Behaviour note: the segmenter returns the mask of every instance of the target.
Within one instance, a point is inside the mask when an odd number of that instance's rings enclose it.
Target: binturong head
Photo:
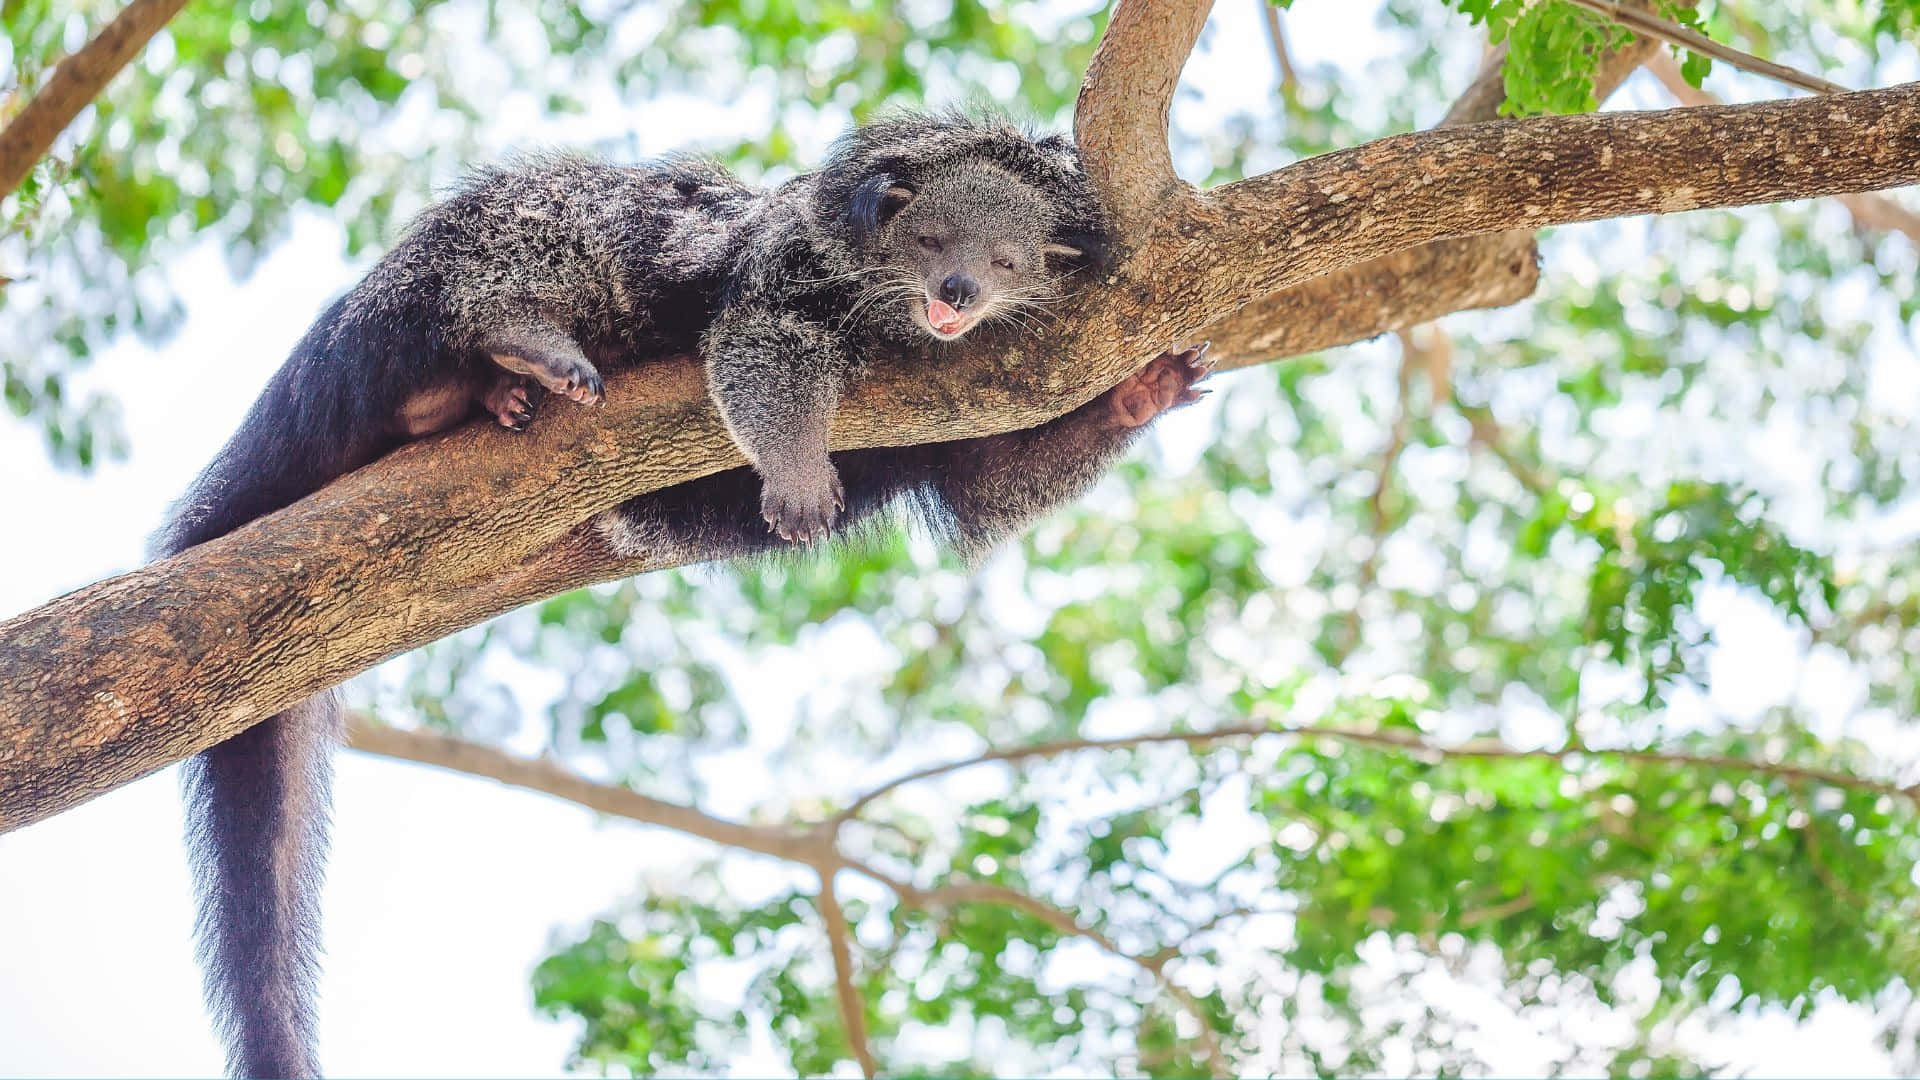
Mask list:
[[[865,287],[880,305],[901,304],[880,318],[942,341],[955,341],[985,323],[1035,329],[1048,306],[1063,296],[1075,272],[1104,261],[1106,246],[1098,209],[1071,145],[1056,136],[1035,140],[1004,122],[957,117],[897,116],[851,135],[822,176],[822,197],[845,197],[843,214],[857,256],[866,270]]]

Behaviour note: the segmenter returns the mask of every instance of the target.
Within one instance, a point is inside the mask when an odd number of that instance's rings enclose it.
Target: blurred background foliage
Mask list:
[[[971,576],[918,537],[887,538],[828,557],[669,573],[562,596],[392,663],[356,691],[376,716],[553,757],[594,778],[756,823],[813,822],[914,767],[1050,740],[1193,733],[1194,737],[965,769],[893,789],[836,830],[857,991],[877,1062],[889,1073],[1706,1072],[1739,1031],[1843,1003],[1870,1016],[1896,1069],[1919,1070],[1920,882],[1916,882],[1920,615],[1916,241],[1828,202],[1559,230],[1543,239],[1545,279],[1532,302],[1357,347],[1236,373],[1086,499]],[[241,276],[309,210],[333,220],[350,255],[370,258],[410,212],[492,141],[494,101],[510,86],[554,119],[697,99],[731,104],[737,119],[697,147],[761,176],[803,165],[835,131],[886,104],[984,99],[1062,125],[1103,16],[1089,1],[694,0],[670,3],[252,2],[189,5],[0,210],[7,405],[75,468],[124,452],[109,387],[86,387],[86,358],[124,334],[164,337],[180,318],[167,267],[191,246],[216,244]],[[812,869],[720,847],[706,863],[648,875],[629,907],[565,929],[532,979],[534,1007],[577,1026],[576,1064],[616,1072],[705,1073],[766,1045],[803,1073],[853,1067]],[[1388,0],[1365,19],[1382,50],[1357,69],[1274,52],[1230,77],[1265,89],[1253,108],[1190,92],[1176,107],[1177,159],[1189,177],[1212,181],[1435,121],[1474,70],[1489,28],[1515,41],[1517,108],[1586,108],[1583,49],[1611,32],[1568,7],[1503,0]],[[1697,23],[1718,39],[1858,87],[1916,78],[1915,5],[1904,0],[1703,3]],[[112,14],[111,3],[5,0],[0,116]],[[1717,69],[1706,85],[1735,100],[1777,96],[1778,88]],[[638,137],[596,140],[617,158],[661,150]],[[1670,103],[1644,74],[1621,100]]]

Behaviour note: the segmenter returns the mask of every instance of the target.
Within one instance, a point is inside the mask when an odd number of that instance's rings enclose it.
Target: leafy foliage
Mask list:
[[[1493,44],[1507,43],[1509,50],[1505,68],[1507,100],[1502,110],[1512,115],[1586,112],[1598,107],[1593,85],[1598,63],[1602,54],[1627,43],[1633,35],[1602,15],[1560,0],[1532,4],[1521,0],[1448,0],[1451,6],[1485,28]],[[1692,0],[1658,0],[1652,6],[1653,13],[1684,28],[1701,29],[1698,11]],[[1696,88],[1711,68],[1709,58],[1685,51],[1683,73]]]

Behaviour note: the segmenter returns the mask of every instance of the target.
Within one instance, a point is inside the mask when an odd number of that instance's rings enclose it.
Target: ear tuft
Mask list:
[[[915,195],[914,190],[887,173],[877,173],[858,184],[849,200],[846,212],[846,221],[857,236],[862,239],[876,231],[909,203]]]

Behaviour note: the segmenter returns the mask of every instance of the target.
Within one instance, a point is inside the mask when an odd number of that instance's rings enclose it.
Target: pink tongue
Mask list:
[[[950,332],[957,329],[962,320],[960,313],[944,301],[934,300],[929,302],[927,310],[928,321],[934,328],[943,332]]]

